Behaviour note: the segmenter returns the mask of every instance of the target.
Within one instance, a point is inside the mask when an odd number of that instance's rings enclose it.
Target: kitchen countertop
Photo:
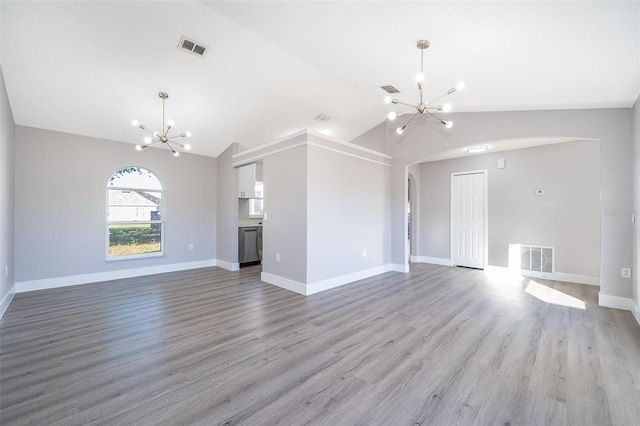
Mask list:
[[[238,227],[249,227],[262,226],[262,220],[260,219],[254,219],[250,220],[239,220],[238,223]]]

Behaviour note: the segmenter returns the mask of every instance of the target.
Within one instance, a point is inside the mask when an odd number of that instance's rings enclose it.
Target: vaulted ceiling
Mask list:
[[[451,96],[455,111],[490,111],[613,107],[631,107],[640,92],[640,1],[472,2],[322,1],[146,1],[1,1],[0,60],[16,124],[139,144],[143,133],[129,124],[136,118],[151,128],[160,130],[162,106],[158,91],[168,92],[167,117],[175,120],[178,131],[190,130],[195,154],[216,156],[234,141],[248,148],[307,128],[348,141],[383,121],[390,110],[380,86],[390,84],[400,90],[397,99],[413,104],[418,96],[414,79],[421,62],[416,40],[427,39],[432,43],[425,53],[426,98],[435,98],[462,79],[468,88]],[[202,58],[176,47],[183,34],[209,48]],[[313,119],[321,113],[332,118],[324,122]]]

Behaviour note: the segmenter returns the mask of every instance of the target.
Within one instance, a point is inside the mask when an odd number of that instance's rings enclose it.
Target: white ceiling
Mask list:
[[[156,93],[168,91],[167,118],[174,118],[177,131],[191,130],[195,154],[218,156],[232,141],[250,147],[308,128],[348,141],[383,121],[390,109],[379,86],[390,83],[402,91],[396,98],[413,104],[417,95],[414,79],[421,62],[415,42],[424,37],[432,43],[425,53],[426,98],[434,98],[462,79],[468,88],[451,96],[455,111],[487,111],[610,107],[631,107],[640,92],[640,0],[624,2],[609,1],[499,2],[299,1],[256,2],[130,1],[1,1],[1,62],[16,124],[139,144],[143,133],[129,124],[134,117],[155,130],[161,127],[161,102]],[[211,47],[202,59],[175,48],[183,34]],[[333,117],[326,124],[313,119],[320,113]]]

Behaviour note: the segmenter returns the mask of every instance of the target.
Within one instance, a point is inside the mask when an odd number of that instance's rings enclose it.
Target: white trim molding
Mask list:
[[[391,264],[391,270],[397,272],[406,273],[410,272],[410,267],[408,263],[406,264]]]
[[[307,286],[303,283],[293,280],[272,274],[263,272],[261,274],[261,281],[266,283],[271,284],[302,295],[308,295],[307,290]]]
[[[439,265],[446,266],[453,266],[453,263],[451,259],[433,257],[425,256],[412,256],[410,261],[417,263],[426,263]]]
[[[215,259],[207,260],[146,267],[94,273],[71,276],[59,277],[29,281],[15,282],[15,290],[17,293],[84,284],[127,278],[170,272],[216,266],[217,261]]]
[[[307,284],[272,274],[263,272],[261,274],[261,281],[307,296],[334,288],[349,284],[357,281],[394,270],[391,264],[381,266],[346,274]]]
[[[634,303],[632,298],[621,297],[617,296],[609,295],[600,292],[598,302],[599,306],[624,310],[633,311]]]
[[[15,282],[9,289],[9,290],[5,295],[0,302],[0,320],[4,314],[9,306],[16,292],[16,287]]]
[[[633,308],[632,312],[635,318],[639,325],[640,325],[640,306],[639,304],[634,302],[633,304]],[[632,301],[633,303],[633,300]]]
[[[380,266],[343,275],[307,284],[307,295],[309,295],[351,283],[374,276],[391,271],[393,267],[389,264]]]
[[[226,261],[220,259],[216,259],[215,262],[215,266],[225,269],[229,271],[237,271],[241,268],[240,267],[238,262],[234,263]]]

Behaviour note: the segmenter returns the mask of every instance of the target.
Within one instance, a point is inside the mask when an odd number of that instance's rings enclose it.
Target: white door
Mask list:
[[[485,231],[484,227],[485,199],[485,172],[461,174],[452,175],[452,261],[454,266],[461,266],[484,269],[484,237]]]

